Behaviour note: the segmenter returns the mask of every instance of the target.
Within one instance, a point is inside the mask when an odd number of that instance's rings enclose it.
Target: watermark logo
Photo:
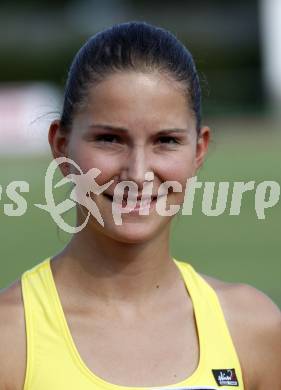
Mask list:
[[[54,221],[60,228],[68,233],[76,233],[82,230],[88,222],[91,213],[103,227],[104,226],[104,222],[99,210],[94,200],[90,196],[86,196],[92,192],[97,195],[101,194],[106,189],[113,183],[113,180],[101,186],[96,183],[95,179],[101,172],[99,169],[95,168],[90,169],[87,173],[84,174],[78,164],[74,161],[65,157],[61,157],[52,161],[48,167],[45,177],[45,197],[46,203],[45,205],[39,204],[34,205],[48,212],[49,212]],[[70,199],[66,199],[56,206],[53,194],[53,180],[56,168],[63,163],[72,164],[81,174],[70,174],[58,182],[54,187],[57,188],[71,181],[75,185],[70,194]],[[84,222],[79,226],[72,227],[65,222],[61,215],[73,208],[78,203],[87,208],[88,212],[87,216]]]
[[[258,219],[265,219],[265,210],[274,207],[279,202],[280,194],[280,184],[274,181],[264,181],[256,185],[255,181],[241,182],[234,182],[232,188],[230,182],[199,182],[196,176],[186,179],[184,197],[180,205],[167,205],[169,194],[183,192],[183,185],[176,181],[167,181],[159,185],[157,194],[153,193],[154,177],[154,172],[146,172],[141,194],[136,183],[132,181],[124,181],[116,183],[113,193],[108,189],[114,183],[114,179],[100,186],[95,179],[102,173],[98,168],[92,168],[84,173],[76,162],[65,157],[60,157],[50,162],[45,175],[45,204],[33,204],[38,208],[48,212],[59,228],[70,234],[80,232],[87,224],[91,216],[95,218],[100,225],[104,226],[104,221],[98,206],[95,201],[96,197],[102,195],[107,197],[111,202],[111,210],[115,225],[122,225],[125,214],[136,213],[140,216],[148,216],[154,207],[159,216],[173,216],[181,211],[182,215],[192,215],[196,193],[200,190],[203,191],[202,204],[202,212],[207,216],[219,216],[225,212],[229,200],[230,204],[229,215],[234,216],[240,215],[244,193],[254,191],[254,208]],[[22,216],[27,210],[27,201],[18,193],[29,192],[29,184],[24,181],[14,181],[7,186],[6,194],[15,204],[4,204],[4,214],[10,216]],[[84,207],[87,211],[84,222],[78,226],[70,226],[63,218],[64,213],[79,205]],[[65,163],[74,167],[78,172],[77,174],[71,173],[54,185],[54,175],[59,166]],[[64,199],[61,203],[56,204],[53,191],[70,182],[73,186],[68,199]],[[4,190],[0,184],[0,201]]]

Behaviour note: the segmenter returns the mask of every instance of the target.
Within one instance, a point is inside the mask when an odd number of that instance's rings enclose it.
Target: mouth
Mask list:
[[[148,204],[150,203],[151,204],[155,203],[157,199],[157,195],[152,195],[151,197],[143,199],[143,203]],[[126,207],[127,203],[128,196],[124,194],[123,197],[122,203],[122,207]],[[111,202],[113,202],[113,195],[111,195],[107,193],[103,193],[103,196],[109,200]],[[141,197],[138,196],[137,198],[137,202],[135,206],[135,208],[139,208],[141,200]]]

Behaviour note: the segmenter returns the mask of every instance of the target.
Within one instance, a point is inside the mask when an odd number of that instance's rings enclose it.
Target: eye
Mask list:
[[[110,134],[100,134],[102,135],[97,135],[95,138],[96,141],[101,142],[110,143],[114,143],[113,140],[118,141],[116,142],[120,142],[120,137],[116,136],[118,135]]]
[[[163,136],[159,137],[159,140],[161,140],[161,143],[168,144],[179,144],[179,142],[177,138],[172,136]]]

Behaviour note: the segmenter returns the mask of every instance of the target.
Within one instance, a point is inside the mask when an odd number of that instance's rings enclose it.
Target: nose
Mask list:
[[[121,181],[132,181],[136,183],[138,187],[139,191],[141,191],[145,180],[145,173],[152,170],[149,167],[149,159],[147,155],[143,146],[141,145],[135,145],[131,150],[129,156],[127,156],[121,171],[120,177]]]

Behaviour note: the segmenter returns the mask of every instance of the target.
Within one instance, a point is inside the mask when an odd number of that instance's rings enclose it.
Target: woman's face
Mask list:
[[[182,186],[183,192],[169,192],[167,198],[167,209],[172,205],[179,205],[183,203],[186,180],[196,174],[196,170],[201,164],[208,145],[209,135],[209,128],[202,128],[201,136],[197,143],[196,124],[194,117],[188,108],[186,98],[178,88],[176,83],[157,73],[151,74],[137,73],[132,71],[112,74],[99,84],[89,90],[86,105],[74,116],[72,129],[67,142],[66,155],[77,163],[83,172],[95,167],[101,171],[100,175],[94,179],[100,186],[113,180],[112,184],[104,192],[113,196],[115,186],[122,181],[127,180],[135,182],[140,195],[145,181],[145,173],[149,171],[154,173],[152,194],[157,194],[160,184],[167,181],[178,181]],[[123,242],[138,242],[148,240],[164,229],[168,230],[172,217],[163,216],[159,215],[155,207],[151,207],[148,215],[141,215],[137,212],[122,214],[122,225],[116,225],[112,215],[112,201],[104,194],[96,195],[92,193],[91,197],[96,203],[104,222],[104,228],[92,217],[87,228],[97,229],[102,233]]]

